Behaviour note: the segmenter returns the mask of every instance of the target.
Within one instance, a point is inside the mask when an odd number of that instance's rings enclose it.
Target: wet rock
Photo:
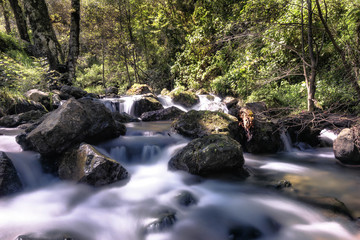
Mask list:
[[[22,190],[23,187],[19,177],[15,168],[11,161],[8,157],[4,152],[0,152],[0,197],[16,193]]]
[[[18,114],[3,116],[5,117],[0,118],[0,126],[7,127],[16,127],[23,124],[30,123],[31,123],[37,120],[42,117],[45,113],[45,112],[37,110],[32,110],[27,112]]]
[[[112,112],[112,115],[115,120],[121,123],[137,122],[141,121],[139,119],[132,116],[124,112],[122,113],[116,112]]]
[[[132,85],[130,89],[125,93],[128,95],[141,95],[149,93],[152,93],[152,90],[148,85],[144,84],[135,84],[133,85]]]
[[[16,238],[16,240],[76,240],[85,239],[84,237],[79,235],[80,234],[72,233],[67,233],[67,231],[63,231],[53,230],[54,231],[50,231],[42,233],[29,233],[21,235]]]
[[[6,111],[6,114],[10,115],[22,113],[27,112],[32,110],[47,111],[47,109],[41,104],[30,100],[18,99],[12,103]]]
[[[119,128],[119,124],[113,118],[110,111],[98,100],[85,98],[79,100],[71,99],[69,100],[56,110],[48,114],[44,120],[37,126],[25,135],[19,136],[17,138],[18,143],[25,149],[35,150],[43,155],[55,155],[63,152],[67,149],[86,140],[87,142],[100,141],[116,137],[126,133]]]
[[[147,112],[143,113],[140,117],[142,120],[143,121],[156,121],[173,120],[184,114],[184,111],[183,111],[178,108],[174,106],[171,107],[154,111]]]
[[[198,201],[193,195],[191,192],[187,191],[183,191],[174,197],[178,205],[185,207],[191,206],[192,205],[196,205]]]
[[[234,174],[240,177],[244,177],[248,175],[245,169],[243,168],[244,162],[243,154],[241,145],[233,139],[225,135],[216,134],[193,140],[169,160],[168,166],[170,170],[180,170],[188,172],[192,174],[207,177],[211,177],[230,174]]]
[[[275,189],[282,190],[280,189],[288,188],[292,187],[292,185],[290,181],[286,180],[281,180],[275,185]]]
[[[173,101],[173,102],[181,105],[185,107],[190,108],[195,105],[199,103],[199,97],[194,93],[188,90],[189,91],[186,91],[180,88],[177,88],[172,91],[169,94]]]
[[[172,227],[175,223],[177,219],[176,218],[176,212],[169,210],[170,211],[165,211],[158,214],[157,213],[156,220],[148,224],[145,228],[144,232],[145,234],[156,233],[162,232]]]
[[[246,139],[244,138],[242,142],[241,142],[245,149],[246,150],[251,153],[275,153],[284,147],[281,140],[279,130],[278,132],[279,126],[275,123],[271,121],[271,120],[264,112],[266,108],[263,103],[251,103],[253,104],[248,104],[244,107],[240,109],[239,114],[240,124],[246,133]]]
[[[86,96],[87,94],[87,92],[78,87],[71,86],[65,85],[60,89],[61,94],[60,95],[61,99],[66,100],[72,97],[75,97],[73,98],[78,99]]]
[[[129,175],[126,169],[119,163],[112,159],[107,157],[99,152],[92,146],[88,144],[81,144],[79,148],[74,150],[70,151],[64,155],[60,161],[60,164],[58,172],[60,179],[74,181],[88,184],[94,186],[101,186],[113,183],[128,178]]]
[[[134,113],[135,117],[140,117],[143,113],[153,111],[159,110],[164,108],[160,102],[152,95],[144,95],[139,99],[134,102]]]
[[[182,116],[178,119],[173,122],[171,129],[187,137],[193,138],[197,138],[214,134],[221,134],[228,135],[232,137],[237,140],[242,138],[237,119],[231,115],[219,112],[203,111],[198,111],[192,110],[182,115]]]
[[[227,108],[230,109],[236,105],[239,101],[239,99],[232,97],[228,96],[226,97],[221,101],[226,104]]]
[[[341,163],[351,165],[359,165],[360,163],[359,141],[360,139],[359,135],[360,127],[359,125],[357,125],[350,129],[350,128],[343,129],[340,133],[335,140],[333,144],[333,148],[335,156]]]

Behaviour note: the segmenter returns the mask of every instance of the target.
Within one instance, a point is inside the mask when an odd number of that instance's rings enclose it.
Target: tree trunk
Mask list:
[[[50,19],[47,6],[44,0],[24,0],[24,4],[26,15],[28,16],[33,35],[33,41],[36,49],[35,56],[46,56],[51,70],[58,70],[60,66],[60,62],[58,57],[60,56],[62,61],[64,61],[60,45],[57,40],[57,38]]]
[[[316,81],[315,83],[317,72],[317,62],[314,54],[314,50],[313,41],[314,41],[313,34],[313,15],[312,4],[312,0],[307,0],[308,12],[308,46],[310,62],[310,75],[307,82],[308,98],[308,111],[313,112],[315,109],[315,101]]]
[[[5,3],[4,0],[0,0],[0,5],[1,5],[3,9],[3,13],[5,22],[5,27],[6,33],[10,35],[11,33],[11,27],[9,18],[10,14],[6,5],[6,1]]]
[[[10,4],[11,7],[14,14],[18,31],[21,39],[30,43],[30,38],[28,33],[28,29],[25,17],[22,9],[20,5],[19,4],[18,0],[9,0]]]
[[[79,51],[80,45],[79,41],[80,33],[80,0],[72,0],[71,3],[71,21],[70,32],[69,47],[69,51],[67,64],[69,75],[69,82],[71,83],[75,81],[76,79],[76,62],[79,55]]]
[[[346,58],[346,55],[344,50],[340,48],[340,47],[337,43],[326,22],[323,16],[319,0],[315,0],[316,4],[319,15],[319,16],[327,34],[333,45],[335,49],[338,53],[340,55],[341,59],[346,71],[350,73],[350,80],[349,78],[350,83],[356,92],[358,99],[360,99],[360,87],[358,83],[357,74],[355,73],[356,69],[356,66],[351,66],[351,65]]]

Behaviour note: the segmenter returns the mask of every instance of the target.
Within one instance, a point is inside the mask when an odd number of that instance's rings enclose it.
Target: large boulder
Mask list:
[[[79,148],[68,152],[64,156],[60,162],[60,165],[58,171],[59,177],[64,180],[69,180],[88,184],[94,186],[101,186],[109,184],[128,178],[128,173],[126,169],[119,163],[112,159],[107,157],[99,152],[92,146],[88,144],[81,144]]]
[[[134,101],[134,107],[133,105],[134,112],[134,116],[136,117],[140,117],[143,113],[153,111],[159,110],[164,108],[157,98],[155,96],[151,94],[147,94],[138,99]]]
[[[198,111],[192,110],[182,115],[179,119],[178,119],[173,122],[172,127],[173,130],[187,137],[193,138],[197,138],[213,134],[221,134],[228,135],[232,137],[237,140],[242,139],[242,135],[238,126],[238,122],[236,118],[228,114],[220,112],[202,111]]]
[[[37,110],[32,110],[27,112],[18,114],[3,116],[5,117],[0,118],[0,126],[7,127],[16,127],[23,124],[30,123],[31,123],[37,120],[42,117],[45,113],[45,112]]]
[[[178,108],[174,106],[171,107],[154,111],[147,112],[143,113],[140,117],[142,120],[143,121],[159,121],[170,120],[174,120],[183,114],[184,114],[184,111],[183,111]]]
[[[253,104],[248,104],[240,109],[238,116],[240,120],[240,124],[246,133],[246,137],[241,142],[245,149],[247,151],[251,153],[275,153],[283,148],[283,144],[280,137],[279,130],[279,126],[275,123],[264,113],[266,110],[266,105],[259,103],[255,103]]]
[[[126,94],[129,95],[141,95],[145,94],[152,93],[152,90],[148,85],[144,84],[135,84],[133,85],[127,90]]]
[[[181,88],[177,88],[172,91],[169,94],[173,101],[173,102],[181,105],[187,108],[190,108],[199,103],[200,100],[198,96],[194,93],[190,91],[191,90],[186,91]]]
[[[22,113],[27,112],[32,110],[47,111],[47,109],[40,103],[35,102],[30,100],[18,99],[16,99],[6,110],[6,114],[10,115]]]
[[[8,157],[4,152],[0,152],[0,197],[15,193],[21,191],[23,187],[19,177],[15,168],[11,161]]]
[[[360,129],[360,125],[358,125],[351,128],[347,128],[342,130],[335,140],[333,144],[333,148],[335,156],[341,163],[352,165],[359,165],[360,163],[360,154],[359,150],[360,146],[360,134],[359,136]]]
[[[105,140],[106,139],[117,137],[122,134],[125,134],[125,126],[119,123],[114,120],[110,111],[99,100],[87,98],[76,100],[72,98],[69,100],[56,110],[47,115],[45,119],[37,126],[25,135],[21,135],[17,136],[18,143],[25,149],[35,150],[43,155],[55,155],[63,152],[70,147],[84,141],[88,142]]]
[[[243,154],[241,145],[233,139],[224,135],[216,134],[196,139],[191,142],[170,159],[168,166],[170,170],[180,170],[188,172],[191,174],[207,177],[216,176],[229,173],[233,174],[237,174],[241,176],[247,176],[247,171],[243,168],[244,162]]]

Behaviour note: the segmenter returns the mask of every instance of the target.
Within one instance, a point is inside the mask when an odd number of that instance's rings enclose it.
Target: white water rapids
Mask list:
[[[0,136],[0,151],[5,151],[14,162],[26,187],[25,191],[16,195],[0,199],[0,240],[15,240],[19,235],[32,233],[40,238],[44,235],[59,232],[74,239],[89,240],[222,240],[249,239],[284,240],[349,240],[358,239],[355,227],[350,222],[325,217],[319,210],[295,200],[288,198],[271,188],[264,187],[264,182],[280,180],[286,178],[301,192],[334,196],[342,200],[360,216],[360,194],[357,189],[360,182],[358,172],[338,166],[330,150],[285,153],[268,156],[256,156],[245,153],[245,161],[255,174],[244,181],[231,180],[206,180],[180,172],[167,171],[167,163],[175,152],[186,145],[188,140],[174,134],[168,134],[169,122],[145,123],[141,122],[128,124],[128,132],[126,136],[99,144],[97,149],[119,161],[131,174],[130,180],[97,189],[80,184],[61,182],[42,173],[39,166],[37,153],[22,152],[12,136]],[[175,212],[176,222],[162,231],[145,234],[144,228],[155,221],[158,212]],[[191,194],[198,202],[189,206],[180,205],[176,198],[185,191]]]

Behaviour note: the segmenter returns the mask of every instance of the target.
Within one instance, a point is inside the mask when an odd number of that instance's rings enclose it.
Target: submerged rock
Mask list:
[[[244,162],[243,154],[241,145],[233,139],[225,135],[216,134],[193,140],[169,160],[168,166],[170,170],[181,170],[196,175],[208,177],[217,176],[225,174],[235,174],[241,177],[247,176],[248,175],[245,169],[243,168]]]
[[[18,143],[25,149],[35,150],[43,155],[53,155],[61,153],[72,146],[84,141],[99,141],[113,138],[125,133],[124,131],[125,127],[115,121],[112,116],[110,111],[99,101],[95,99],[89,99],[87,98],[78,100],[72,99],[69,100],[56,110],[47,115],[45,119],[37,126],[25,135],[19,135],[17,138]]]
[[[176,212],[169,210],[171,211],[167,211],[161,212],[156,216],[156,220],[150,223],[146,226],[145,227],[144,234],[157,233],[164,231],[172,227],[175,223],[177,219],[176,218]]]
[[[198,200],[193,196],[193,194],[188,191],[181,191],[177,196],[176,194],[175,199],[178,205],[185,207],[189,207],[189,206],[197,204]]]
[[[262,234],[260,230],[252,226],[238,226],[238,227],[231,228],[229,232],[229,236],[228,240],[252,240],[261,238],[263,234]]]
[[[142,120],[143,121],[156,121],[173,120],[185,113],[185,112],[174,106],[171,107],[154,111],[147,112],[143,113],[140,117]]]
[[[334,141],[333,146],[334,153],[336,158],[342,163],[350,165],[360,165],[360,154],[359,150],[360,146],[360,126],[358,125],[350,129],[350,128],[343,129]]]
[[[172,127],[173,130],[187,137],[193,138],[197,138],[214,134],[221,134],[228,135],[232,137],[237,140],[242,138],[239,127],[238,126],[238,122],[236,118],[228,114],[219,112],[203,111],[198,111],[192,110],[180,116],[180,118],[173,122]]]
[[[60,178],[64,180],[69,180],[88,184],[94,186],[101,186],[113,183],[128,178],[129,175],[126,169],[119,163],[112,159],[107,157],[99,152],[92,146],[88,144],[81,144],[79,148],[66,153],[60,161],[60,164],[58,172]]]
[[[31,123],[37,120],[42,117],[45,113],[44,111],[34,110],[32,110],[27,112],[18,114],[3,116],[5,117],[0,118],[0,126],[7,127],[16,127],[23,124],[30,123]]]
[[[0,152],[0,197],[12,194],[21,191],[23,187],[19,177],[15,168],[11,161],[8,157],[4,152]]]
[[[139,100],[138,98],[134,103],[134,116],[136,117],[140,117],[143,113],[153,111],[159,110],[164,108],[157,98],[153,95],[151,94],[150,94],[142,96]]]
[[[132,116],[124,112],[121,113],[117,112],[112,112],[112,115],[115,120],[121,123],[137,122],[141,121],[139,119]]]

